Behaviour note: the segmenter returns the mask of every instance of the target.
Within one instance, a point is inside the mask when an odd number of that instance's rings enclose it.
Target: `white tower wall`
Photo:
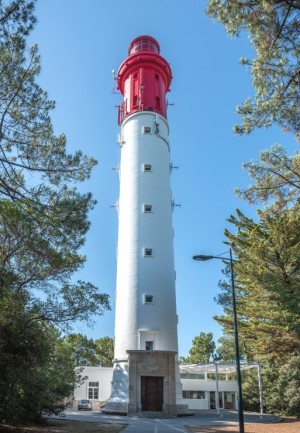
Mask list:
[[[172,201],[169,171],[170,166],[168,137],[169,131],[168,124],[164,118],[154,113],[144,111],[129,116],[122,124],[121,137],[122,141],[120,171],[119,226],[117,260],[118,264],[117,273],[115,337],[115,359],[124,359],[127,350],[145,350],[145,341],[152,341],[154,350],[178,351],[174,259],[173,248]],[[145,249],[152,249],[152,256],[145,256]],[[145,295],[153,296],[153,302],[146,302]],[[144,205],[153,206],[150,212],[145,211]],[[150,171],[145,170],[145,164],[152,167]]]

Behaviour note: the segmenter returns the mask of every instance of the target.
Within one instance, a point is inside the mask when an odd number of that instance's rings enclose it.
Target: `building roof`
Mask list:
[[[234,363],[201,363],[197,364],[179,365],[180,371],[182,373],[205,373],[203,372],[210,373],[215,373],[216,369],[216,364],[219,373],[232,373],[236,372],[236,364]],[[252,364],[241,364],[240,366],[241,370],[247,370],[253,368],[257,368],[259,364],[255,363],[250,363]]]

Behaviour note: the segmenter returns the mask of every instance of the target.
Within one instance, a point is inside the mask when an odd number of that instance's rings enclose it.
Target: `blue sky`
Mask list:
[[[170,127],[171,159],[180,169],[173,171],[171,182],[175,201],[182,204],[173,214],[176,273],[177,307],[179,318],[179,355],[186,356],[192,344],[192,339],[201,332],[213,332],[216,341],[222,334],[212,315],[222,313],[213,298],[218,292],[218,282],[221,278],[222,262],[217,260],[203,263],[194,262],[191,257],[196,254],[219,254],[227,250],[224,244],[224,228],[228,226],[226,218],[238,208],[250,216],[255,216],[255,209],[237,198],[233,192],[234,187],[248,186],[250,180],[242,169],[242,163],[257,158],[259,152],[277,141],[292,149],[294,144],[291,136],[284,134],[276,127],[256,132],[246,138],[233,136],[232,126],[240,120],[235,114],[235,106],[253,94],[250,74],[238,63],[241,57],[252,57],[253,51],[246,35],[236,39],[230,39],[222,26],[205,15],[206,0],[152,0],[147,2],[140,0],[39,0],[36,9],[38,23],[29,41],[39,45],[42,67],[39,82],[57,104],[52,116],[55,133],[66,133],[68,140],[68,151],[81,150],[99,161],[90,180],[80,187],[82,191],[91,191],[98,202],[90,216],[91,226],[83,252],[88,257],[85,266],[76,277],[93,283],[111,296],[112,311],[97,319],[93,330],[77,323],[74,330],[95,339],[114,335],[114,297],[116,272],[117,216],[115,209],[110,207],[118,198],[118,176],[113,169],[119,162],[117,111],[116,106],[121,102],[121,96],[112,92],[113,86],[112,69],[116,70],[127,55],[128,46],[135,37],[146,33],[157,39],[161,47],[161,53],[171,65],[174,76],[168,101],[175,104],[168,109],[168,119]]]

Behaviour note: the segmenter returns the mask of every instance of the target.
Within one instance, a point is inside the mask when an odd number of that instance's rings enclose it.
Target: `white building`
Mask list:
[[[180,365],[180,374],[184,403],[188,405],[189,410],[230,409],[237,409],[238,405],[237,398],[238,394],[237,383],[235,379],[236,366],[233,364],[202,364],[198,365]],[[74,401],[75,408],[78,401],[82,399],[88,399],[92,402],[94,410],[102,408],[111,395],[111,391],[113,374],[113,367],[84,367],[81,374],[85,378],[82,384],[74,389]],[[258,364],[242,365],[242,370],[253,368],[259,368]],[[261,394],[261,383],[257,392]]]

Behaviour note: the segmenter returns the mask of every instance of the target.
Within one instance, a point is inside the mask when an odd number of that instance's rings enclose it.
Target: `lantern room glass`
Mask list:
[[[138,52],[144,51],[153,52],[157,54],[161,53],[160,52],[160,48],[158,43],[154,38],[145,36],[143,37],[136,38],[130,45],[128,51],[130,56]]]

